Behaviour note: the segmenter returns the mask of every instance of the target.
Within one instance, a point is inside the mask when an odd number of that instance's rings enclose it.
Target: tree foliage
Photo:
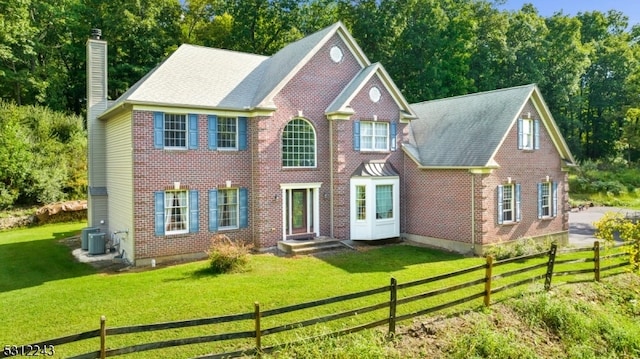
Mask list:
[[[19,106],[0,101],[0,209],[8,208],[16,204],[43,204],[71,198],[83,198],[86,191],[86,132],[83,128],[83,123],[80,117],[52,111],[41,106]]]
[[[271,55],[288,44],[338,21],[345,23],[371,62],[381,62],[409,101],[416,102],[531,83],[538,84],[571,150],[578,159],[608,159],[618,156],[634,163],[640,159],[637,110],[640,103],[640,25],[629,27],[627,16],[617,11],[580,13],[573,17],[560,12],[545,18],[530,3],[515,11],[499,10],[499,2],[487,0],[118,0],[109,1],[88,0],[0,0],[0,95],[3,100],[22,105],[43,105],[53,110],[82,115],[85,110],[86,63],[85,44],[91,28],[101,28],[108,43],[109,97],[114,100],[163,60],[183,42],[265,55]],[[7,197],[10,190],[0,189]]]

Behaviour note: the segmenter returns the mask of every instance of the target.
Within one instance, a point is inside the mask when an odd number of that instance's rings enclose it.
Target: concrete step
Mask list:
[[[295,241],[282,241],[278,242],[278,249],[288,254],[298,255],[302,255],[338,249],[348,248],[342,244],[340,240],[323,238],[318,238],[313,240]]]

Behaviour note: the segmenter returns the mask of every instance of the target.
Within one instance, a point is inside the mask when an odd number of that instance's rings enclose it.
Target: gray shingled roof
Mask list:
[[[184,44],[168,58],[147,74],[116,101],[114,105],[124,102],[144,103],[206,107],[242,108],[251,105],[257,86],[260,82],[264,68],[263,64],[269,57],[257,55]]]
[[[380,66],[379,62],[369,66],[368,66],[361,70],[334,100],[328,107],[325,112],[328,113],[332,113],[338,111],[346,111],[350,100],[361,87],[363,83],[369,80],[371,73],[377,71]]]
[[[314,48],[319,46],[323,39],[338,29],[342,23],[336,23],[328,27],[302,39],[288,45],[271,57],[233,51],[183,44],[174,53],[147,74],[114,102],[113,107],[125,102],[198,107],[237,109],[241,110],[258,106],[269,106],[268,96],[288,76],[293,75],[295,67],[300,65],[307,56],[311,56]]]
[[[530,85],[516,87],[424,102],[410,105],[418,117],[410,123],[412,139],[405,147],[408,153],[423,166],[444,167],[482,167],[492,165],[492,157],[508,131],[514,123],[536,86]]]

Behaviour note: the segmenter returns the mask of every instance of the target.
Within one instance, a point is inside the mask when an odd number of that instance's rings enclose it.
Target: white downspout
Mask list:
[[[472,178],[471,179],[471,244],[472,250],[475,255],[475,176],[472,172],[471,174]]]
[[[333,120],[329,119],[330,145],[330,180],[329,189],[330,193],[329,195],[330,207],[330,238],[334,238],[334,143]]]

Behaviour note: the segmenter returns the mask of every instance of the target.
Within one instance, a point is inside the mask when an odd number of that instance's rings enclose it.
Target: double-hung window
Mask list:
[[[520,222],[520,184],[507,184],[498,186],[497,191],[497,205],[498,211],[497,215],[499,224]]]
[[[518,119],[518,149],[527,150],[535,150],[539,149],[539,120],[529,119]]]
[[[385,122],[376,122],[362,121],[360,127],[360,140],[361,150],[368,151],[385,151],[389,150],[389,123]]]
[[[208,148],[211,150],[246,150],[247,148],[248,135],[247,128],[247,117],[229,117],[213,115],[207,115]]]
[[[237,140],[238,134],[237,117],[218,117],[217,122],[217,149],[229,149],[233,150],[237,149]]]
[[[193,149],[198,149],[198,114],[176,114],[160,112],[154,112],[154,119],[153,123],[154,135],[154,147],[158,149],[180,150]]]
[[[198,191],[192,190],[171,190],[155,192],[155,231],[156,235],[169,235],[180,234],[199,231],[199,202]]]
[[[238,206],[238,189],[233,188],[229,189],[219,189],[217,193],[218,219],[218,223],[219,229],[233,229],[238,228],[238,217],[239,213]]]
[[[397,124],[392,122],[376,121],[353,121],[353,149],[356,151],[395,151],[397,147],[396,136],[397,128]]]
[[[164,114],[164,148],[187,148],[187,120],[186,115],[174,114]]]
[[[538,184],[538,218],[541,219],[541,218],[556,217],[557,213],[557,182],[542,182]]]

